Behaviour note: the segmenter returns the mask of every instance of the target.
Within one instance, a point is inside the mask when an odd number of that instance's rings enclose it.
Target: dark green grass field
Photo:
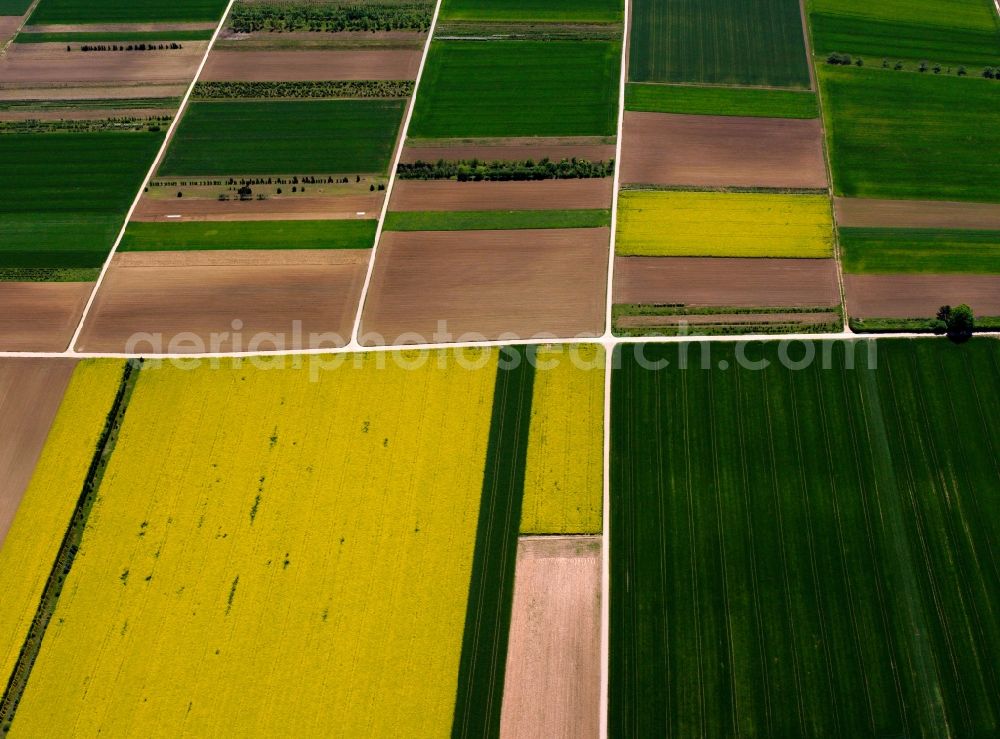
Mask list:
[[[805,88],[811,86],[799,2],[795,0],[759,0],[749,3],[739,0],[635,0],[632,7],[629,71],[630,80],[637,82],[680,82],[734,84]]]
[[[867,0],[812,0],[810,14],[814,52],[820,55],[837,52],[859,55],[872,62],[887,58],[891,61],[908,60],[970,65],[983,67],[1000,63],[1000,26],[991,0],[925,0],[878,2]]]
[[[161,176],[333,173],[386,173],[405,105],[404,100],[282,100],[269,101],[192,102],[177,128],[159,171]]]
[[[440,15],[440,20],[487,21],[531,21],[554,22],[610,22],[621,21],[623,17],[623,5],[621,0],[521,0],[443,0]]]
[[[810,119],[818,117],[819,113],[816,94],[810,91],[801,91],[705,86],[629,83],[626,87],[626,110],[638,111],[689,114],[763,117]]]
[[[435,41],[430,50],[408,135],[417,138],[549,136],[608,136],[616,133],[620,53],[620,43],[600,41]]]
[[[29,18],[30,24],[77,24],[171,22],[203,22],[218,21],[227,5],[226,0],[42,0]]]
[[[21,33],[15,38],[16,43],[50,43],[127,42],[144,43],[155,42],[178,42],[198,40],[209,40],[214,33],[210,30],[199,31],[130,32],[69,32]]]
[[[280,221],[244,221],[172,223],[168,222],[134,222],[129,224],[119,249],[123,251],[158,251],[244,249],[367,249],[373,246],[377,222],[373,220],[302,220]]]
[[[581,209],[548,211],[540,210],[518,211],[440,211],[418,212],[394,212],[387,215],[384,228],[390,231],[442,231],[587,228],[610,226],[610,209]]]
[[[162,140],[163,133],[93,133],[0,135],[0,161],[4,165],[0,181],[0,267],[93,267],[101,264],[111,246]]]
[[[846,196],[1000,202],[1000,142],[996,133],[1000,125],[1000,85],[991,79],[948,77],[877,69],[822,66],[819,73],[835,192]]]
[[[524,481],[535,372],[534,363],[527,359],[535,351],[531,346],[503,348],[496,381],[476,541],[459,672],[452,738],[497,737],[499,733],[520,520],[523,500]]]
[[[0,0],[0,15],[17,16],[23,15],[29,8],[31,4],[31,0]]]
[[[844,270],[850,273],[918,273],[941,274],[947,273],[1000,274],[1000,231],[950,230],[940,229],[858,228],[842,228],[839,231]]]
[[[700,369],[700,344],[689,345],[689,369],[679,369],[678,346],[641,346],[646,360],[670,359],[671,367],[657,372],[639,365],[632,347],[620,347],[623,362],[613,378],[610,711],[610,736],[941,737],[995,736],[1000,728],[1000,519],[1000,398],[993,390],[1000,382],[1000,344],[978,339],[960,347],[940,340],[877,342],[877,369],[870,369],[865,341],[856,344],[857,369],[845,369],[845,343],[833,344],[831,369],[822,369],[821,349],[811,367],[794,371],[778,364],[778,343],[748,345],[745,357],[772,361],[767,370],[736,369],[738,346],[712,343],[710,369]],[[798,361],[802,346],[789,352]]]

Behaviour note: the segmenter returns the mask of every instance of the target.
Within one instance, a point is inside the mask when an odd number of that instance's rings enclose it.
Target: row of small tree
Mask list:
[[[932,72],[936,74],[955,74],[960,77],[968,75],[968,69],[962,65],[955,67],[945,67],[940,64],[932,63],[925,60],[917,64],[916,71],[923,73]],[[862,57],[853,57],[849,54],[837,53],[832,53],[827,56],[826,63],[835,66],[852,66],[862,67],[866,65]],[[888,59],[882,59],[881,68],[897,71],[903,71],[907,69],[903,62],[898,60],[892,64]],[[981,76],[988,79],[1000,79],[1000,68],[986,67],[981,71]]]
[[[460,181],[528,181],[532,180],[601,178],[613,175],[615,163],[613,159],[595,162],[584,159],[563,159],[557,162],[547,158],[537,161],[531,159],[514,161],[440,160],[433,162],[418,161],[411,163],[400,163],[397,169],[397,175],[400,179],[421,180],[433,180],[454,179]]]
[[[179,50],[183,48],[183,45],[177,42],[169,42],[171,43],[151,44],[142,43],[134,44],[82,44],[79,50],[84,52],[129,51]],[[68,52],[72,51],[71,45],[67,45],[66,50]]]
[[[420,2],[333,4],[263,2],[250,4],[236,3],[230,17],[231,30],[240,33],[264,31],[273,32],[307,31],[316,32],[413,30],[422,32],[429,29],[433,14],[434,3]]]

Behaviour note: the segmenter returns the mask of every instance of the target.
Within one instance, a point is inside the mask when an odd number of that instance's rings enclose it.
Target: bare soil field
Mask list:
[[[14,36],[21,22],[23,16],[8,16],[0,15],[0,48]]]
[[[390,206],[393,211],[455,211],[490,210],[594,209],[611,207],[613,194],[613,178],[598,179],[549,180],[525,182],[477,182],[396,180]]]
[[[410,139],[405,143],[400,162],[410,163],[420,160],[425,161],[473,159],[492,160],[516,160],[549,158],[555,160],[578,158],[594,161],[613,159],[615,155],[615,145],[598,138],[556,138],[539,137],[480,140],[435,140],[434,142]]]
[[[230,50],[220,49],[210,54],[200,79],[204,81],[307,81],[350,80],[415,80],[421,57],[420,49],[306,50]]]
[[[67,85],[56,83],[40,84],[8,83],[0,76],[0,101],[67,101],[96,99],[165,98],[180,98],[186,93],[187,85],[178,83],[117,85],[97,84],[86,85],[72,84]],[[4,62],[0,59],[0,73],[4,68]]]
[[[319,251],[288,251],[237,251],[133,253],[116,255],[101,287],[76,348],[82,351],[119,351],[189,353],[212,351],[259,351],[341,346],[348,342],[371,250]]]
[[[876,228],[881,227],[914,228],[970,229],[1000,230],[1000,204],[951,202],[941,201],[902,201],[835,197],[833,202],[839,226]]]
[[[748,313],[689,315],[667,315],[663,316],[647,315],[621,316],[615,321],[618,328],[642,328],[666,326],[674,326],[682,323],[693,325],[735,323],[750,322],[764,324],[770,323],[793,324],[810,324],[827,323],[840,320],[838,313],[816,313]]]
[[[131,117],[142,118],[165,116],[172,116],[177,110],[173,108],[143,108],[63,109],[46,109],[35,110],[0,110],[0,121],[14,121],[37,120],[53,121],[66,120],[99,120],[109,118],[127,118]]]
[[[940,306],[968,303],[977,315],[1000,316],[1000,276],[992,275],[844,275],[847,310],[850,316],[858,318],[933,318]]]
[[[621,178],[622,184],[644,184],[724,187],[827,188],[827,177],[822,145],[822,130],[819,120],[777,119],[722,116],[700,116],[626,111],[624,120]]]
[[[506,739],[543,737],[583,739],[599,736],[600,666],[601,538],[582,537],[528,537],[519,540],[501,719],[500,736]]]
[[[632,257],[615,257],[614,303],[671,304],[694,306],[772,307],[837,306],[840,302],[835,260],[807,259]]]
[[[102,82],[183,83],[187,83],[193,77],[207,46],[205,41],[185,41],[182,49],[149,51],[67,52],[65,43],[13,44],[0,62],[0,79],[5,83],[58,83],[65,84]]]
[[[364,345],[407,344],[429,341],[455,341],[481,339],[597,336],[603,333],[605,317],[606,270],[610,236],[609,228],[458,232],[383,232],[364,313],[360,341]]]
[[[0,282],[0,351],[64,351],[68,346],[93,287],[93,283],[55,282]]]
[[[325,197],[275,198],[249,201],[187,198],[171,199],[143,197],[133,215],[132,221],[251,221],[282,220],[322,220],[356,218],[358,213],[371,215],[380,213],[384,192],[378,192],[366,195]],[[171,218],[178,215],[182,218]]]
[[[0,358],[0,434],[4,440],[0,447],[0,543],[1,547],[26,489],[75,366],[77,360],[53,358]]]

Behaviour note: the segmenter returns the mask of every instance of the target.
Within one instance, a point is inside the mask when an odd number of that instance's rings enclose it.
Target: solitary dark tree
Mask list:
[[[966,303],[953,308],[946,304],[939,309],[933,325],[936,333],[946,333],[950,339],[956,342],[962,342],[967,340],[972,336],[974,329],[974,314],[971,308]]]

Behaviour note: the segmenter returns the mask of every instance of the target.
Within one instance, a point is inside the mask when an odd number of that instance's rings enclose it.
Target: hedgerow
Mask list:
[[[438,180],[455,179],[459,181],[509,181],[600,178],[611,176],[614,170],[614,160],[591,162],[585,159],[564,159],[557,162],[545,158],[538,161],[531,160],[505,161],[482,161],[478,159],[430,162],[418,161],[411,163],[400,163],[397,168],[397,178],[413,180]]]
[[[194,97],[202,99],[267,98],[405,98],[411,94],[414,86],[411,80],[340,80],[338,81],[304,82],[200,82],[195,86]]]

